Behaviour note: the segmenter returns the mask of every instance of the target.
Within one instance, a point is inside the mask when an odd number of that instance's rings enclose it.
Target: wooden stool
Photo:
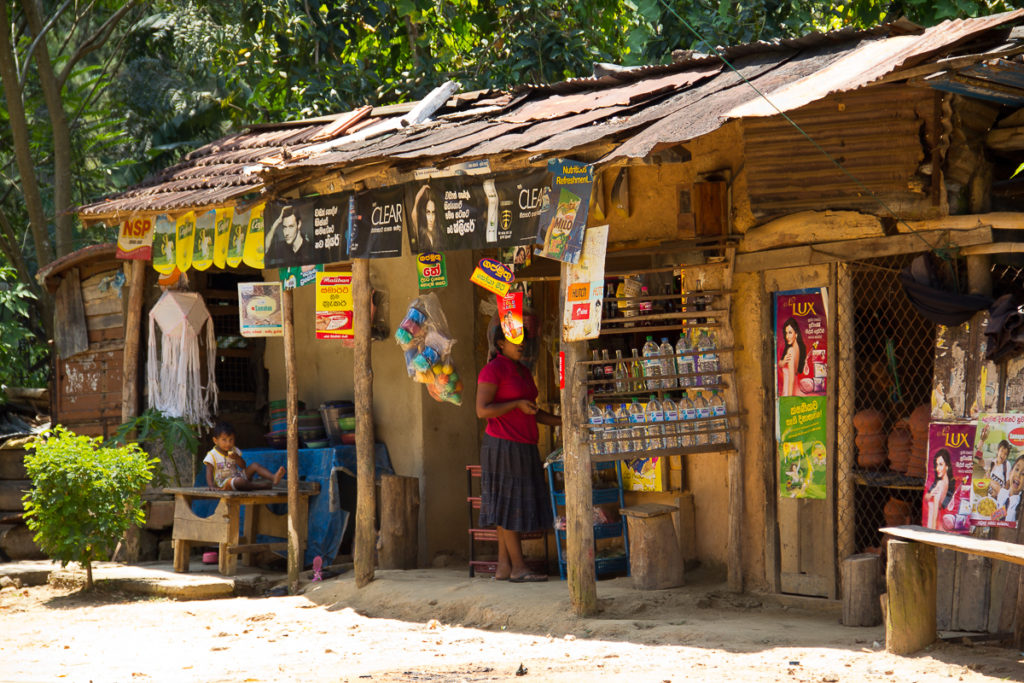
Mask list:
[[[876,554],[865,553],[848,556],[842,563],[842,589],[843,597],[842,624],[849,626],[875,626],[882,623],[879,583],[881,572],[881,558]]]
[[[620,509],[620,514],[626,517],[628,526],[630,571],[636,588],[642,590],[655,590],[675,587],[683,584],[683,561],[671,515],[678,508],[673,505],[647,503]]]

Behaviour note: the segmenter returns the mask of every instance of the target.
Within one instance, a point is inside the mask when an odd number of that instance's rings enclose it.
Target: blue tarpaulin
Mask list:
[[[309,566],[317,555],[321,556],[325,565],[330,564],[335,558],[352,510],[343,508],[335,472],[339,470],[351,476],[356,476],[356,446],[339,446],[334,448],[314,449],[298,449],[300,481],[315,482],[320,485],[320,493],[309,498],[308,536],[303,565]],[[247,464],[259,463],[272,472],[287,462],[287,450],[255,449],[245,449],[241,453]],[[376,476],[393,473],[386,445],[382,443],[375,443]],[[208,499],[195,499],[192,504],[193,512],[200,516],[210,516],[215,508],[217,501]],[[205,471],[205,467],[197,473],[196,486],[206,486]],[[286,511],[286,505],[270,505],[274,512],[283,515]],[[261,542],[271,537],[261,537],[257,540]],[[350,506],[352,501],[343,501]]]

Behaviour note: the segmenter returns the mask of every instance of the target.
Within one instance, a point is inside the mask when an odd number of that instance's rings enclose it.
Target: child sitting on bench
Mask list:
[[[240,452],[235,446],[235,430],[228,422],[219,422],[214,425],[211,436],[214,446],[208,453],[204,459],[207,486],[214,489],[242,491],[271,489],[285,476],[286,470],[282,465],[274,474],[258,463],[247,465]],[[257,474],[263,478],[257,482],[252,479]]]

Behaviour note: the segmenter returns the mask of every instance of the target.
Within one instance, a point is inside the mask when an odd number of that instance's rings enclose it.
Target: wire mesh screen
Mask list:
[[[839,543],[840,561],[845,553],[880,552],[881,539],[878,529],[882,526],[920,520],[924,472],[903,456],[909,447],[909,417],[916,407],[930,404],[936,327],[919,315],[905,296],[898,279],[899,271],[909,263],[913,254],[854,262],[847,265],[849,297],[854,322],[839,320],[839,344],[852,362],[840,367],[837,418],[837,434],[856,435],[851,468],[838,468],[840,496],[837,505],[838,526],[847,531],[847,541]]]

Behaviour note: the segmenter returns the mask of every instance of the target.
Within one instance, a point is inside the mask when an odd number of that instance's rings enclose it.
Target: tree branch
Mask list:
[[[69,77],[75,65],[88,54],[100,48],[106,41],[116,25],[122,17],[138,5],[138,0],[131,0],[120,8],[104,22],[96,32],[82,43],[68,59],[58,81],[61,89]]]
[[[19,88],[23,89],[26,82],[29,65],[31,63],[33,54],[38,46],[63,12],[73,0],[65,0],[64,4],[60,7],[40,30],[36,34],[25,56],[19,78]],[[29,5],[23,3],[23,10],[26,14],[27,19],[29,16]],[[28,4],[34,1],[35,0],[27,0]]]

